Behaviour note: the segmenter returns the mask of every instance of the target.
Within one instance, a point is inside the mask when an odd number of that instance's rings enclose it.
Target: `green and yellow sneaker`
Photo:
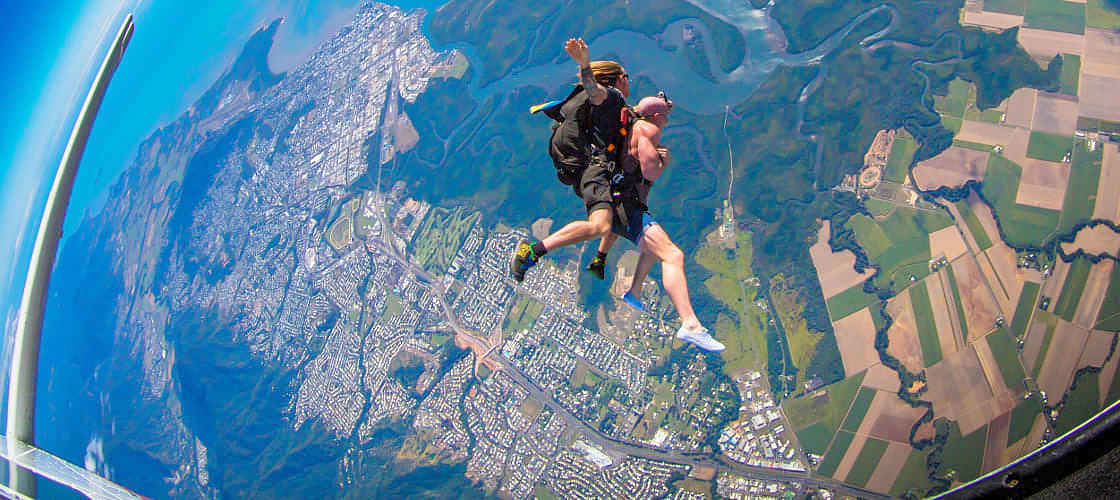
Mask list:
[[[596,277],[600,280],[605,280],[605,260],[598,257],[595,257],[586,268],[589,271]]]
[[[518,282],[522,282],[527,271],[537,263],[537,257],[533,251],[531,243],[527,240],[521,240],[516,248],[511,263],[511,273],[514,280]]]

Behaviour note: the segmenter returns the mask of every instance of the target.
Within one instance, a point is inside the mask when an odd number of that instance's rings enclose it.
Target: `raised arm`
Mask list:
[[[564,48],[571,58],[579,64],[580,70],[580,79],[583,86],[587,93],[589,101],[593,105],[599,105],[605,100],[608,94],[607,89],[596,81],[590,65],[589,46],[580,38],[569,38],[565,44]]]

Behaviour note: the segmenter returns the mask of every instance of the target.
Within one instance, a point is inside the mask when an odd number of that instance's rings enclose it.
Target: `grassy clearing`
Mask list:
[[[1074,3],[1061,0],[1028,0],[1024,23],[1028,27],[1077,34],[1084,34],[1086,22],[1086,8],[1085,4]]]
[[[728,337],[720,339],[728,346],[722,355],[725,362],[723,369],[729,376],[748,368],[765,371],[767,354],[765,313],[753,305],[757,297],[757,288],[744,285],[742,281],[754,275],[750,263],[754,255],[750,232],[742,231],[737,236],[737,249],[730,253],[722,247],[703,246],[697,251],[696,258],[698,263],[713,274],[704,283],[712,295],[735,313],[736,319],[721,313],[717,318],[717,331],[728,332]]]
[[[841,429],[850,432],[856,432],[859,428],[874,398],[876,392],[873,388],[861,387],[855,401],[852,403],[851,408],[843,422]]]
[[[525,329],[530,329],[543,310],[544,304],[526,295],[519,295],[518,300],[510,310],[503,327],[503,331],[508,332],[515,332]]]
[[[1060,92],[1072,95],[1077,95],[1081,62],[1080,56],[1073,54],[1062,54],[1063,62],[1062,72],[1060,82]]]
[[[1077,258],[1071,266],[1069,270],[1059,298],[1056,305],[1053,310],[1054,314],[1071,322],[1081,298],[1092,265],[1086,258]]]
[[[1098,314],[1096,328],[1109,331],[1120,331],[1120,265],[1115,265],[1110,276],[1110,281],[1106,296],[1101,308]]]
[[[1077,223],[1091,219],[1093,215],[1103,159],[1103,148],[1099,148],[1095,151],[1089,151],[1087,141],[1077,140],[1074,146],[1069,181],[1064,200],[1059,233],[1065,233],[1070,232]]]
[[[909,173],[909,168],[919,145],[913,139],[900,133],[897,135],[888,158],[888,164],[883,178],[887,181],[897,183],[904,183]]]
[[[978,477],[981,471],[982,461],[984,455],[987,433],[987,424],[968,435],[962,436],[957,422],[951,420],[948,440],[944,446],[942,454],[942,462],[937,470],[937,474],[945,474],[951,471],[955,473],[953,479],[966,482]]]
[[[932,308],[925,281],[922,281],[910,288],[911,303],[916,320],[920,343],[926,368],[942,360],[942,355]]]
[[[964,342],[967,343],[968,337],[968,330],[966,318],[963,307],[963,303],[961,299],[956,279],[951,265],[944,267],[945,269],[953,296],[959,321],[961,332]]]
[[[985,0],[983,4],[983,10],[991,12],[995,12],[1016,15],[1023,15],[1026,11],[1027,0]]]
[[[796,434],[803,448],[810,453],[821,455],[825,452],[834,434],[834,430],[829,428],[822,422],[818,422],[796,432]]]
[[[1089,27],[1099,28],[1113,30],[1120,30],[1120,11],[1107,5],[1105,0],[1088,0],[1086,7],[1086,22]]]
[[[868,438],[865,443],[844,482],[861,487],[865,486],[877,467],[888,446],[888,442],[874,438]]]
[[[832,477],[851,443],[854,437],[852,433],[844,431],[840,431],[836,436],[828,452],[822,460],[816,472],[824,476]]]
[[[970,88],[970,84],[958,78],[949,82],[948,87],[948,93],[944,96],[934,96],[934,107],[939,113],[953,117],[962,118],[964,114],[968,100]]]
[[[955,139],[952,141],[952,145],[955,146],[982,152],[989,152],[993,151],[993,146],[981,143],[962,140]]]
[[[1000,223],[1008,244],[1014,246],[1040,245],[1052,235],[1059,222],[1060,212],[1029,206],[1016,204],[1016,198],[1022,171],[1021,167],[999,154],[993,154],[989,156],[986,175],[982,185],[982,192],[987,200],[993,205],[993,210]]]
[[[803,384],[807,366],[816,352],[816,347],[825,334],[820,332],[810,330],[803,314],[805,305],[800,301],[797,289],[788,285],[786,279],[781,273],[770,279],[770,296],[785,332],[790,356],[798,370],[797,385]]]
[[[879,300],[876,296],[865,293],[862,288],[864,284],[860,283],[828,299],[827,303],[831,318],[834,322],[855,313]]]
[[[993,243],[991,239],[984,229],[976,214],[971,208],[966,200],[962,200],[954,203],[967,226],[980,248],[980,251],[984,251],[992,247]]]
[[[1020,402],[1012,411],[1010,417],[1007,445],[1009,446],[1028,435],[1036,419],[1041,413],[1043,409],[1041,399],[1037,394],[1028,399]]]
[[[1028,281],[1024,283],[1011,325],[1011,330],[1014,335],[1021,338],[1026,334],[1031,315],[1035,308],[1035,304],[1040,288],[1040,284]]]
[[[783,406],[793,428],[799,430],[818,425],[823,427],[810,432],[817,433],[826,433],[829,440],[836,431],[850,408],[866,372],[858,374],[831,385],[818,395],[819,391],[802,397],[784,402]]]
[[[897,498],[906,493],[912,493],[914,497],[921,498],[932,486],[928,477],[926,462],[931,447],[924,451],[912,450],[889,492],[891,496]]]
[[[386,322],[403,312],[404,308],[400,297],[391,293],[386,296],[385,304],[385,308],[382,314],[382,321]]]
[[[892,203],[878,199],[870,198],[864,202],[866,208],[876,217],[885,217],[891,214],[895,210],[896,205]]]
[[[1095,372],[1084,372],[1074,383],[1073,387],[1067,393],[1064,406],[1060,411],[1055,427],[1056,435],[1061,435],[1087,420],[1099,411],[1099,374]]]
[[[1073,137],[1038,131],[1031,131],[1027,153],[1027,157],[1056,162],[1062,162],[1067,155],[1071,153],[1073,144]]]
[[[952,132],[954,136],[958,134],[962,128],[963,122],[962,118],[957,117],[948,115],[941,115],[941,124]]]
[[[986,340],[995,358],[1006,386],[1016,393],[1022,386],[1022,382],[1025,377],[1016,344],[1007,329],[1001,328],[987,336]]]

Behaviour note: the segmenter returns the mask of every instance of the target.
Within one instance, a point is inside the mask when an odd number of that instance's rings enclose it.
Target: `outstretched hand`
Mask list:
[[[589,48],[585,41],[580,38],[569,38],[564,45],[564,49],[572,59],[579,63],[581,67],[590,64],[590,55]]]

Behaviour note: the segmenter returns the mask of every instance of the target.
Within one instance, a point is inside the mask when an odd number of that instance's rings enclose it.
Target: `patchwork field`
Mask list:
[[[962,147],[954,146],[935,157],[918,163],[913,170],[913,175],[918,188],[925,190],[932,190],[944,186],[954,187],[959,186],[970,180],[980,181],[984,179],[988,161],[988,153]]]
[[[1000,316],[1000,312],[988,283],[979,268],[975,259],[966,257],[953,262],[952,266],[965,315],[969,342],[979,338],[995,327],[996,318]]]
[[[851,376],[879,362],[878,352],[874,349],[874,342],[876,331],[875,325],[869,308],[864,308],[859,311],[833,323],[833,327],[845,370],[845,376]]]
[[[878,462],[878,466],[864,487],[885,494],[890,492],[892,486],[900,474],[913,448],[904,443],[890,442]]]
[[[946,269],[925,280],[929,294],[931,306],[934,312],[934,316],[940,348],[943,357],[959,350],[963,345],[963,340],[957,306],[953,294],[948,285]]]
[[[1069,164],[1028,158],[1022,165],[1022,175],[1018,191],[1016,195],[1016,203],[1022,205],[1057,211],[1061,210],[1063,204],[1070,171]]]
[[[1040,389],[1055,398],[1060,398],[1072,382],[1073,375],[1089,335],[1088,329],[1078,327],[1064,320],[1059,320],[1058,325],[1046,355],[1037,381]]]
[[[982,368],[976,351],[971,346],[947,356],[940,362],[927,369],[927,379],[931,381],[926,397],[933,405],[935,414],[956,421],[966,434],[982,427],[993,418],[1009,409],[999,407]]]
[[[1000,219],[1003,234],[1011,245],[1040,245],[1052,235],[1060,219],[1060,212],[1022,204],[1016,202],[1020,189],[1020,179],[1023,175],[1022,167],[1000,155],[991,154],[985,180],[982,187],[982,191],[986,199],[992,203]],[[1062,196],[1052,192],[1049,196],[1055,196],[1060,207]],[[1064,182],[1061,194],[1064,194]]]

